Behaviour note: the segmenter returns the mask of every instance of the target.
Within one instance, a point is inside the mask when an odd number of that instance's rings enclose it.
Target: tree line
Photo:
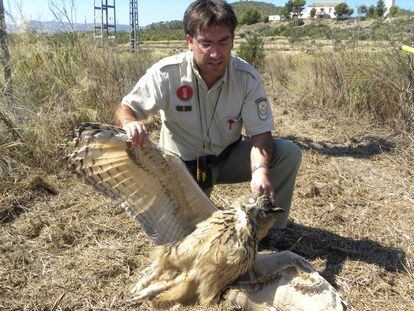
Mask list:
[[[363,4],[357,7],[357,13],[360,18],[376,18],[383,17],[386,12],[386,7],[383,0],[378,0],[376,5],[366,6],[368,5]],[[305,8],[306,0],[288,0],[282,9],[280,15],[285,19],[292,19],[300,17]],[[266,22],[270,20],[268,16],[262,16],[255,8],[251,8],[239,17],[239,24],[253,24],[262,21]],[[337,19],[346,19],[350,17],[354,14],[354,9],[350,8],[346,2],[342,2],[333,8]],[[397,16],[400,11],[403,12],[396,6],[392,6],[387,14],[392,17]],[[315,7],[310,12],[310,17],[312,18],[316,17],[318,13]]]

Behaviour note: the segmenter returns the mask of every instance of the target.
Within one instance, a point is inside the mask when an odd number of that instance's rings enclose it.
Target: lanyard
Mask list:
[[[196,81],[197,94],[197,98],[199,111],[200,125],[201,129],[201,133],[203,141],[202,147],[203,149],[202,151],[204,155],[205,145],[205,144],[208,138],[209,142],[210,147],[211,145],[210,129],[212,124],[212,123],[216,110],[222,90],[222,86],[220,87],[218,95],[214,106],[212,115],[209,123],[207,127],[207,130],[205,138],[204,135],[203,126],[202,122],[201,109],[200,96],[199,89],[199,85],[197,77],[195,77]]]

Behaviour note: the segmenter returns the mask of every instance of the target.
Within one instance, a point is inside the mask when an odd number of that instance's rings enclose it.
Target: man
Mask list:
[[[136,146],[145,148],[148,144],[148,134],[144,124],[140,120],[146,119],[150,114],[160,111],[162,123],[160,138],[160,145],[181,157],[200,186],[209,195],[214,184],[225,183],[237,183],[250,180],[251,192],[256,193],[265,193],[274,197],[285,212],[275,225],[276,228],[285,228],[287,220],[296,176],[300,164],[301,156],[300,148],[288,141],[272,139],[271,132],[274,128],[274,121],[264,88],[258,73],[252,66],[239,58],[231,56],[237,19],[230,5],[220,0],[197,0],[190,5],[184,14],[184,25],[189,51],[181,54],[166,58],[153,65],[139,81],[130,94],[124,97],[115,114],[116,125],[123,127]],[[250,139],[241,139],[242,125]]]

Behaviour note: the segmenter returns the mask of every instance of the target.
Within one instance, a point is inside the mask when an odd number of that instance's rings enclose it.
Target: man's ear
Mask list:
[[[188,47],[190,51],[193,51],[193,39],[190,35],[190,34],[187,33],[186,36],[186,40],[188,44]]]

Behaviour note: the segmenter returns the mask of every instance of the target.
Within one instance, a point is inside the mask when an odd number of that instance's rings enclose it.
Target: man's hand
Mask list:
[[[259,167],[252,172],[252,177],[250,185],[252,193],[255,194],[265,194],[270,197],[273,197],[273,191],[271,183],[269,179],[268,173],[268,169],[264,167]]]
[[[266,132],[264,133],[252,136],[252,148],[250,156],[251,167],[252,173],[251,186],[251,190],[253,194],[265,194],[271,197],[273,196],[273,188],[270,181],[269,176],[269,163],[271,162],[274,151],[273,148],[273,140],[270,132]]]
[[[134,111],[127,105],[119,104],[115,112],[115,121],[114,119],[116,125],[122,128],[126,131],[128,138],[130,138],[133,145],[140,148],[146,148],[149,144],[148,132],[145,126],[141,121],[137,121]]]
[[[131,140],[133,145],[140,148],[144,148],[148,147],[149,143],[148,133],[146,128],[144,124],[140,121],[127,121],[123,124],[122,128],[126,131],[127,135]]]

